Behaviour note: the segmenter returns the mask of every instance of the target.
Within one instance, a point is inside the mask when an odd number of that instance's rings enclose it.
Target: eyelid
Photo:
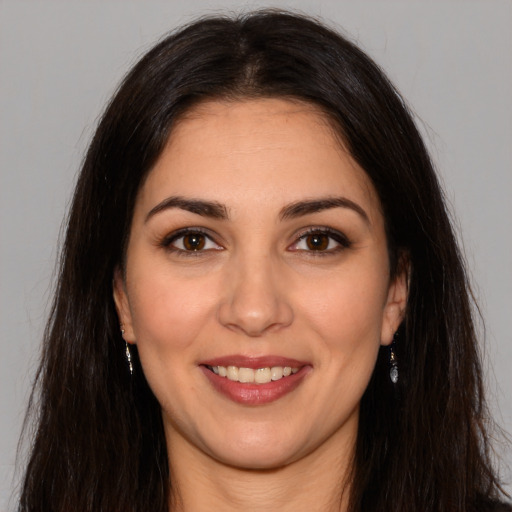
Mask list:
[[[159,245],[172,252],[190,256],[196,256],[203,253],[215,250],[222,250],[225,248],[216,241],[214,235],[207,229],[200,227],[187,227],[176,230],[166,236],[160,241]],[[208,249],[203,249],[195,251],[190,251],[173,246],[172,244],[181,238],[182,238],[189,234],[200,234],[217,246],[215,249],[210,248]]]
[[[294,242],[287,247],[288,250],[305,252],[317,255],[326,255],[334,253],[347,248],[351,246],[351,242],[345,234],[333,228],[324,226],[312,226],[299,231],[294,237]],[[197,256],[202,253],[207,253],[211,251],[219,251],[226,248],[216,240],[218,237],[209,230],[202,227],[196,227],[192,226],[179,229],[165,236],[159,243],[160,246],[171,252],[182,254],[186,256]],[[206,237],[211,243],[215,244],[215,248],[200,249],[196,251],[183,249],[172,245],[177,240],[186,236],[188,234],[200,234]],[[307,237],[316,234],[325,235],[335,242],[337,246],[333,248],[315,251],[311,249],[298,249],[296,246]]]
[[[335,229],[324,226],[312,226],[300,231],[296,236],[295,240],[292,244],[288,246],[288,249],[311,253],[316,255],[329,254],[351,247],[351,242],[345,234]],[[327,236],[336,242],[338,246],[334,248],[321,251],[308,250],[304,249],[291,249],[292,247],[297,245],[308,236],[318,234]]]

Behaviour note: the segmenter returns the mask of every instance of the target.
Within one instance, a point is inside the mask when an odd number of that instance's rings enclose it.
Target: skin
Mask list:
[[[348,476],[357,433],[360,399],[371,377],[380,344],[389,345],[402,318],[407,294],[406,276],[402,274],[391,280],[384,225],[379,200],[370,180],[336,138],[322,114],[310,105],[278,99],[262,99],[232,102],[210,101],[195,108],[175,126],[167,145],[138,193],[127,250],[126,268],[115,273],[114,296],[126,342],[137,344],[144,373],[162,408],[174,492],[171,510],[252,510],[345,511],[348,493],[341,493],[343,478]],[[305,361],[311,367],[296,389],[273,402],[253,406],[234,402],[215,390],[199,365],[204,360],[233,354],[249,356],[277,355]],[[172,206],[147,216],[162,201],[177,196],[216,202],[223,206],[227,219],[213,218]],[[358,207],[333,207],[283,219],[282,209],[299,201],[343,197]],[[208,233],[202,250],[185,251],[184,238],[171,237],[181,228],[200,228]],[[311,250],[310,228],[335,230],[339,241],[319,232],[319,239],[326,247]]]

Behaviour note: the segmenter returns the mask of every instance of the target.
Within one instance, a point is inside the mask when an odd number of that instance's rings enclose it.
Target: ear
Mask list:
[[[388,291],[388,296],[384,310],[382,327],[381,328],[381,345],[391,345],[395,334],[404,318],[408,295],[409,281],[409,272],[410,268],[409,263],[403,256],[399,264],[399,270],[394,278],[390,283]]]
[[[124,340],[128,343],[135,343],[135,338],[133,330],[132,317],[124,279],[121,269],[117,267],[115,268],[113,282],[113,296],[118,317],[119,318],[120,328],[124,331],[123,336]]]

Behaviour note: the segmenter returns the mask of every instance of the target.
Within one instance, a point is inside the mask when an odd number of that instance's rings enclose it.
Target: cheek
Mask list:
[[[190,371],[195,369],[201,344],[201,333],[208,329],[204,327],[210,320],[214,294],[198,293],[204,287],[168,272],[161,272],[154,268],[152,270],[141,272],[133,278],[132,282],[137,284],[131,288],[130,300],[133,326],[139,357],[144,373],[150,387],[160,403],[162,410],[179,422],[183,411],[187,408],[186,397],[195,396],[194,384],[189,377]]]
[[[368,385],[375,366],[381,342],[380,338],[383,310],[382,293],[367,293],[371,288],[365,288],[360,281],[358,287],[355,282],[350,288],[332,286],[327,303],[311,309],[310,319],[323,345],[318,351],[320,355],[318,368],[330,385],[326,386],[327,402],[335,413],[343,417],[356,407]]]
[[[316,325],[318,329],[339,339],[352,338],[358,333],[363,339],[371,336],[379,340],[385,305],[387,286],[380,274],[369,275],[354,273],[348,273],[334,277],[330,277],[325,283],[317,282],[315,288],[303,294],[304,314],[308,315],[311,321]]]
[[[322,370],[347,391],[353,388],[354,393],[361,394],[366,387],[374,367],[381,341],[381,330],[387,293],[387,281],[382,277],[385,272],[352,272],[342,273],[324,283],[319,282],[315,289],[304,295],[302,314],[309,326],[315,333],[319,342],[316,349],[320,355],[318,360]]]
[[[131,288],[130,300],[133,326],[137,344],[142,357],[144,352],[167,352],[184,350],[191,345],[209,317],[211,311],[215,306],[214,302],[215,294],[215,283],[208,282],[208,278],[203,279],[199,285],[196,280],[186,279],[165,269],[161,271],[154,267],[133,276],[133,283],[137,284]]]

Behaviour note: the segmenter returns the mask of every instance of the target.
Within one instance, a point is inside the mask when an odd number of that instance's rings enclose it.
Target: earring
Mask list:
[[[128,343],[125,340],[125,353],[130,375],[133,375],[133,369],[132,358]],[[121,333],[123,337],[125,332],[125,331],[122,325],[121,328]]]
[[[125,342],[126,346],[126,350],[125,352],[128,365],[130,373],[130,375],[133,375],[133,368],[129,346],[127,342]]]
[[[398,364],[396,355],[394,349],[395,341],[396,343],[397,334],[395,334],[393,341],[390,347],[390,368],[389,373],[390,379],[393,384],[397,384],[399,375],[398,368]]]

